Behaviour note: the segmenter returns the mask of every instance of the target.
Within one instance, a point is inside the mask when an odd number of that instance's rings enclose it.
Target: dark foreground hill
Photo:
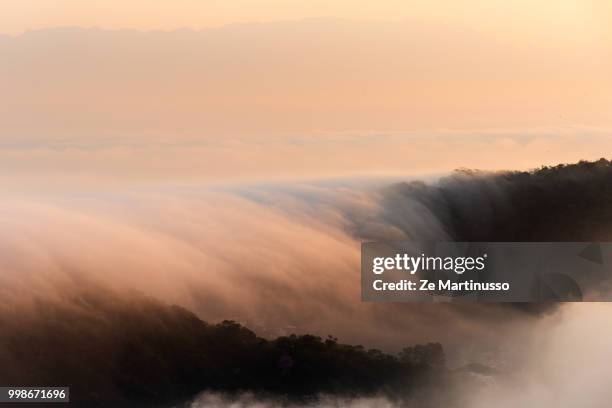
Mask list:
[[[3,332],[0,342],[0,383],[10,385],[71,386],[72,406],[164,406],[183,402],[204,390],[228,392],[246,391],[271,394],[293,402],[310,400],[321,394],[355,396],[382,393],[389,396],[404,394],[444,366],[442,347],[436,344],[407,348],[397,357],[378,351],[339,343],[332,337],[325,339],[310,335],[293,335],[270,340],[257,337],[255,333],[235,322],[227,321],[217,324],[208,324],[181,307],[165,305],[153,299],[134,293],[127,295],[99,289],[78,292],[65,297],[62,302],[39,301],[30,310],[0,315],[0,322]]]

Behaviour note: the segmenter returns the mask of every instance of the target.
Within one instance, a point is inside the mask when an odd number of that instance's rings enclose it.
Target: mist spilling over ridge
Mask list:
[[[522,172],[459,171],[434,183],[412,182],[364,188],[327,189],[319,187],[212,193],[166,191],[106,196],[54,198],[11,197],[2,204],[0,304],[0,383],[18,385],[69,385],[74,406],[168,406],[188,403],[195,407],[226,401],[258,401],[267,406],[332,404],[340,399],[393,406],[477,406],[466,393],[495,383],[501,393],[509,382],[518,388],[526,374],[514,378],[518,364],[533,357],[529,335],[539,324],[551,328],[572,306],[472,304],[370,304],[359,301],[358,242],[391,239],[478,241],[604,241],[612,239],[612,163],[603,159]],[[610,392],[598,387],[592,401],[601,402]],[[530,401],[545,401],[546,392],[538,390]],[[575,384],[590,386],[596,380],[575,378]],[[557,336],[547,350],[561,350]]]
[[[605,241],[612,238],[612,210],[610,206],[612,199],[612,167],[609,161],[602,159],[596,162],[581,162],[577,164],[541,168],[535,171],[490,173],[470,170],[460,170],[434,184],[416,182],[395,184],[383,189],[381,204],[383,211],[378,215],[381,222],[400,231],[407,239],[447,239],[467,242],[522,241]],[[357,229],[355,233],[366,238],[383,239],[389,238],[366,230]],[[417,222],[416,215],[423,219]]]

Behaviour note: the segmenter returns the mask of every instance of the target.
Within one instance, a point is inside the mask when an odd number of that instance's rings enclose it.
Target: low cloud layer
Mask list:
[[[601,152],[612,151],[612,131],[608,128],[559,126],[527,130],[522,128],[473,131],[375,132],[314,132],[306,134],[292,133],[282,136],[207,137],[203,135],[170,139],[141,133],[129,137],[53,138],[21,136],[7,130],[0,139],[0,185],[8,191],[50,191],[65,190],[112,191],[130,189],[137,183],[173,185],[177,184],[242,185],[250,183],[265,183],[289,186],[299,179],[302,184],[315,181],[354,178],[359,180],[368,179],[389,179],[405,181],[407,175],[420,178],[446,174],[454,169],[467,167],[488,170],[522,170],[544,165],[599,159]]]

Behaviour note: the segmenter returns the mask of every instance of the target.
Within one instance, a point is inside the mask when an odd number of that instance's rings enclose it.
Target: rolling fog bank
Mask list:
[[[0,312],[3,334],[0,339],[0,383],[74,384],[74,394],[84,405],[174,403],[192,400],[192,407],[243,403],[254,397],[263,406],[323,404],[377,406],[383,400],[391,406],[434,406],[447,399],[460,407],[485,406],[489,403],[569,407],[589,392],[583,406],[598,407],[611,395],[601,380],[610,373],[605,363],[611,334],[605,324],[610,308],[603,304],[537,305],[456,304],[378,304],[361,302],[359,284],[359,242],[368,239],[438,239],[496,241],[605,241],[612,233],[612,164],[603,160],[522,172],[484,173],[464,170],[431,183],[415,182],[378,185],[343,185],[305,184],[217,189],[166,185],[114,192],[39,194],[8,194],[1,206]],[[424,361],[402,360],[402,349],[431,343],[443,346],[445,365],[427,353]]]

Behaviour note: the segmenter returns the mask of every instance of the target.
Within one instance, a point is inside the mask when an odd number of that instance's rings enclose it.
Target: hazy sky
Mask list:
[[[510,168],[598,158],[610,151],[612,120],[612,12],[609,0],[371,1],[256,1],[32,0],[3,0],[0,21],[0,36],[0,157],[4,178],[15,180],[15,173],[57,172],[74,177],[103,174],[146,177],[197,177],[206,179],[332,176],[444,172],[457,167]],[[157,31],[185,27],[200,30]],[[99,27],[87,30],[67,27]]]
[[[487,29],[507,30],[518,36],[545,32],[562,41],[588,34],[609,26],[610,6],[608,0],[516,0],[512,1],[496,0],[457,0],[452,2],[441,0],[390,0],[375,2],[364,0],[252,0],[221,1],[211,0],[178,0],[174,1],[146,0],[4,0],[0,17],[0,31],[7,33],[18,33],[25,30],[61,26],[98,26],[108,28],[169,29],[180,27],[199,28],[246,22],[267,22],[279,20],[321,17],[337,17],[355,19],[373,19],[432,18],[466,23]]]

